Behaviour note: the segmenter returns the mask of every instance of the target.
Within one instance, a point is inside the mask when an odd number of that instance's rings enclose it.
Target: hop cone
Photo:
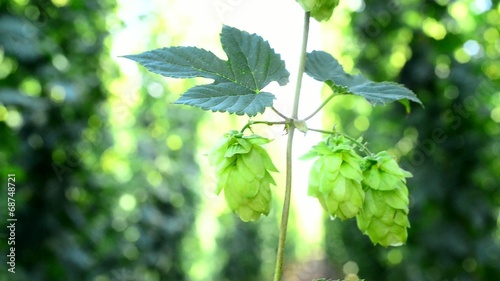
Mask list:
[[[339,0],[297,0],[306,12],[311,12],[311,16],[315,18],[317,21],[321,21],[328,20],[331,16],[335,7],[339,4]]]
[[[374,244],[380,244],[385,247],[390,246],[396,246],[404,244],[407,239],[407,228],[411,227],[408,219],[409,207],[408,191],[405,178],[413,176],[410,173],[400,168],[395,160],[389,156],[387,152],[384,151],[372,157],[368,157],[364,169],[363,175],[364,175],[363,185],[365,189],[365,199],[363,208],[357,217],[357,223],[358,227],[364,234],[368,235]]]
[[[309,185],[308,194],[317,198],[324,209],[333,217],[338,217],[343,220],[351,218],[357,215],[363,205],[364,193],[361,184],[363,178],[360,166],[361,159],[354,151],[349,142],[341,137],[336,138],[331,138],[324,142],[319,143],[307,156],[319,157],[312,166],[309,178]]]
[[[209,155],[210,163],[215,166],[218,179],[216,190],[217,195],[224,189],[224,196],[229,207],[245,222],[251,221],[255,221],[260,218],[261,214],[268,215],[270,211],[271,203],[271,196],[270,185],[275,183],[269,171],[278,172],[268,154],[260,145],[270,142],[271,141],[256,135],[250,136],[243,136],[243,134],[236,131],[231,131],[225,135],[223,139],[213,148]]]

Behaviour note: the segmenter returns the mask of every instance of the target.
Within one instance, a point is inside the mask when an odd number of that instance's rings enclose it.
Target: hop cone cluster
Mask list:
[[[339,0],[297,0],[306,12],[310,12],[312,17],[319,21],[323,21],[328,20],[331,16],[335,7],[339,4]]]
[[[413,176],[410,173],[400,168],[397,163],[387,152],[383,151],[373,156],[367,157],[363,173],[364,178],[362,182],[365,190],[365,199],[363,207],[357,218],[357,223],[358,227],[364,234],[368,235],[374,244],[380,244],[385,247],[390,246],[396,246],[404,244],[407,238],[407,228],[411,227],[408,219],[409,207],[408,191],[405,178]]]
[[[363,177],[361,170],[360,165],[362,159],[355,153],[350,143],[342,137],[331,138],[316,145],[304,158],[313,157],[319,157],[314,163],[310,172],[308,194],[317,198],[324,209],[333,217],[338,217],[343,220],[355,217],[363,206],[364,194],[361,184]]]
[[[216,190],[217,195],[224,189],[224,196],[229,207],[245,222],[258,220],[262,214],[269,215],[271,204],[271,196],[270,185],[275,183],[269,172],[278,172],[268,154],[261,146],[271,141],[258,135],[246,136],[237,131],[232,131],[224,135],[226,136],[213,148],[209,155],[209,160],[211,165],[215,166],[218,179]]]

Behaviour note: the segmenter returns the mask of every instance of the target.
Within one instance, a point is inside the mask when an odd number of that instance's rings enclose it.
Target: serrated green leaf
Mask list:
[[[351,94],[361,96],[373,105],[383,105],[389,102],[406,99],[422,104],[416,95],[410,90],[399,84],[391,82],[374,82],[367,79],[360,75],[353,76],[346,73],[336,59],[326,52],[320,51],[314,51],[307,54],[306,68],[305,70],[308,75],[319,81],[324,82],[328,85],[335,91],[344,94]]]
[[[205,110],[234,113],[238,115],[246,114],[249,116],[254,116],[258,113],[264,112],[265,108],[273,105],[274,95],[266,92],[256,93],[233,83],[222,83],[220,84],[216,84],[197,86],[190,89],[174,102],[176,104],[182,104],[189,105],[201,108]]]
[[[232,72],[234,80],[256,92],[268,85],[271,81],[276,81],[282,86],[288,83],[289,79],[289,72],[286,70],[284,61],[281,60],[280,55],[276,54],[267,41],[263,40],[263,38],[255,34],[250,34],[232,27],[224,25],[222,30],[221,37],[222,48],[226,53],[228,57],[228,63]]]
[[[347,88],[352,94],[364,97],[365,99],[373,105],[381,105],[398,100],[407,99],[415,102],[421,104],[421,102],[412,91],[400,84],[392,82],[376,82],[368,81],[362,84],[354,85]]]
[[[341,65],[329,54],[325,52],[321,51],[314,51],[307,54],[306,61],[305,71],[308,75],[317,80],[323,82],[331,81],[338,85],[346,86],[350,85],[352,80],[352,76],[346,73]]]
[[[228,57],[227,61],[222,60],[209,51],[194,47],[174,47],[157,49],[136,55],[129,55],[123,57],[136,61],[154,73],[173,78],[186,78],[201,77],[215,80],[212,84],[194,87],[182,95],[175,103],[189,105],[208,110],[234,113],[240,115],[246,114],[252,116],[264,112],[265,108],[272,106],[275,96],[270,93],[260,91],[271,82],[275,81],[282,85],[288,83],[289,73],[279,55],[270,47],[269,43],[256,34],[250,34],[232,27],[224,26],[221,35],[222,47]]]

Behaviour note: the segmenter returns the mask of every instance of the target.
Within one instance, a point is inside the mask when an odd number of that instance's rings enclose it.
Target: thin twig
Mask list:
[[[306,121],[310,119],[316,115],[321,109],[325,107],[328,102],[334,97],[336,96],[336,93],[332,93],[316,110],[311,114],[307,117],[302,120]]]
[[[291,118],[289,118],[283,114],[278,111],[275,107],[271,107],[271,108],[277,115],[286,120],[289,119]]]
[[[251,126],[255,124],[262,124],[270,126],[277,125],[285,125],[289,123],[289,121],[279,121],[275,122],[269,121],[250,121],[239,131],[242,133],[247,129],[251,129]]]

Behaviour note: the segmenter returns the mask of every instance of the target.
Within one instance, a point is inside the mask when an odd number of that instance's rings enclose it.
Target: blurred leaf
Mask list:
[[[264,112],[265,108],[272,106],[274,97],[271,93],[259,92],[272,81],[277,81],[280,85],[285,85],[288,81],[289,73],[279,55],[270,47],[269,43],[256,34],[250,34],[232,27],[224,26],[221,35],[222,47],[228,57],[228,61],[222,60],[215,56],[212,52],[194,47],[179,47],[163,48],[150,51],[137,55],[124,56],[138,62],[150,71],[164,76],[176,78],[186,78],[201,77],[215,80],[212,84],[193,87],[181,96],[175,103],[189,105],[208,110],[234,113],[240,115],[246,114],[252,116]]]

